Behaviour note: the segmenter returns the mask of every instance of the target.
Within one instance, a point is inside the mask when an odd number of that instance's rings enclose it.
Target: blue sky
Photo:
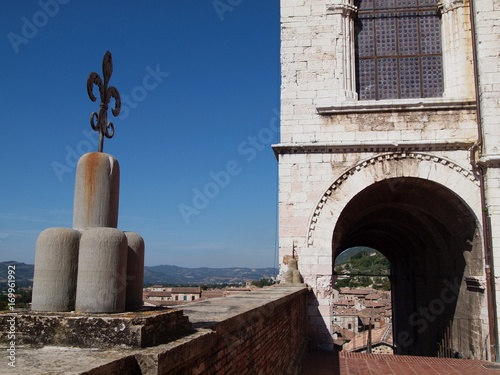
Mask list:
[[[275,265],[277,226],[277,162],[270,146],[279,141],[279,0],[173,0],[123,1],[38,0],[0,2],[0,70],[2,74],[0,93],[0,136],[4,143],[0,153],[2,180],[0,187],[0,261],[12,260],[33,263],[37,235],[47,227],[71,227],[76,161],[81,154],[97,150],[97,133],[92,131],[89,122],[90,113],[98,110],[98,102],[91,102],[86,91],[87,76],[94,71],[102,77],[102,59],[106,50],[112,52],[114,69],[110,82],[122,95],[122,113],[117,117],[107,114],[115,126],[115,137],[104,140],[104,151],[119,159],[121,173],[119,229],[139,232],[146,241],[146,265],[169,264],[190,267],[269,267]]]

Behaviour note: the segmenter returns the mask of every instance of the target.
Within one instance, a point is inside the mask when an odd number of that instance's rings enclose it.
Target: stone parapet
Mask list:
[[[181,310],[173,309],[163,309],[115,314],[105,314],[63,313],[44,313],[28,311],[17,313],[10,312],[0,314],[0,326],[7,326],[7,321],[14,316],[16,321],[16,344],[40,347],[48,345],[87,348],[107,348],[120,347],[141,348],[163,344],[176,339],[191,332],[191,323]],[[0,342],[8,342],[7,331],[1,331],[0,336]]]
[[[147,328],[140,329],[145,348],[118,347],[103,349],[47,346],[36,348],[21,345],[21,325],[17,325],[19,339],[16,343],[16,367],[7,367],[6,356],[0,356],[0,368],[13,375],[66,374],[104,375],[111,374],[129,375],[176,374],[299,374],[301,360],[307,344],[306,309],[309,290],[304,284],[296,286],[279,285],[242,294],[196,302],[186,305],[184,315],[188,316],[194,330],[187,334],[160,345],[152,344],[146,341],[166,337],[162,325],[166,317],[162,313],[152,312],[114,314],[101,314],[93,318],[87,315],[87,330],[94,324],[93,332],[111,336],[109,340],[114,340],[129,328],[119,331],[126,323],[131,327],[138,321],[131,316],[140,316],[148,322]],[[50,323],[61,329],[70,322],[71,313],[55,314]],[[0,324],[14,315],[19,323],[27,313],[0,314]],[[28,333],[31,340],[42,340],[40,331]],[[56,327],[46,324],[43,335],[57,331]],[[40,314],[31,314],[29,321],[38,323]],[[114,325],[105,322],[111,315],[115,321]],[[82,336],[90,334],[81,329],[78,334]],[[6,338],[0,337],[0,343],[7,343]],[[178,310],[171,310],[170,314],[179,314]],[[107,324],[106,330],[100,329]]]

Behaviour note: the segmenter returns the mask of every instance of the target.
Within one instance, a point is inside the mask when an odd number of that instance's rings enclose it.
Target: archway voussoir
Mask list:
[[[419,178],[423,180],[433,181],[453,191],[472,207],[474,212],[478,214],[477,190],[478,182],[473,174],[466,168],[462,167],[455,163],[440,156],[414,152],[410,153],[390,153],[380,154],[368,159],[364,159],[337,178],[320,198],[310,219],[307,234],[307,247],[318,246],[324,246],[332,241],[331,224],[335,223],[343,209],[351,199],[367,187],[378,182],[395,178]]]

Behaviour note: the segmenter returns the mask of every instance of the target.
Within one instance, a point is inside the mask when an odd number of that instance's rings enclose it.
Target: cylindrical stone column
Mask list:
[[[127,284],[126,289],[126,310],[128,311],[140,309],[143,305],[143,292],[144,270],[144,255],[145,247],[143,238],[138,234],[134,232],[125,232],[128,244],[127,265],[127,275],[126,280]]]
[[[80,232],[76,230],[67,228],[50,228],[41,232],[37,240],[36,247],[35,263],[32,299],[32,310],[39,311],[72,311],[75,307],[75,301],[77,282],[77,273]]]
[[[78,229],[84,229],[92,227],[108,227],[117,228],[118,220],[119,188],[119,179],[120,177],[118,161],[111,155],[100,152],[93,152],[83,155],[80,159],[77,166],[74,201],[73,228]]]
[[[79,312],[108,313],[125,312],[127,257],[127,238],[123,232],[114,228],[90,228],[82,232],[80,243],[80,248],[78,264],[78,272],[75,310]]]

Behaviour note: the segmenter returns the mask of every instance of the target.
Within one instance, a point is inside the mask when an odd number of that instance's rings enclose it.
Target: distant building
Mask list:
[[[149,287],[143,289],[143,298],[145,306],[174,306],[202,299],[217,298],[244,293],[248,293],[257,288],[253,286],[243,287],[226,287],[223,289],[218,289],[202,290],[200,286],[194,287],[172,287],[157,285]]]
[[[382,328],[389,333],[384,336],[384,340],[377,344],[378,352],[392,353],[392,324],[391,303],[390,294],[387,292],[380,292],[370,288],[341,288],[336,301],[334,303],[332,310],[332,327],[334,343],[338,350],[357,351],[361,351],[358,347],[354,350],[351,341],[357,338],[359,346],[361,342],[359,338],[364,336],[368,330],[376,330]],[[385,345],[389,345],[390,350],[382,349]]]
[[[144,288],[143,295],[143,299],[146,305],[162,306],[166,306],[173,303],[191,302],[200,299],[202,294],[201,287],[170,287],[155,285],[155,286]]]
[[[392,330],[390,326],[384,326],[386,327],[372,329],[370,334],[369,331],[364,331],[352,337],[348,343],[343,346],[343,351],[358,352],[366,353],[368,349],[370,336],[371,334],[371,353],[376,354],[393,354],[393,345]]]
[[[143,299],[145,299],[153,301],[171,301],[172,299],[172,292],[170,291],[148,291],[143,293]]]
[[[171,290],[173,300],[178,301],[183,301],[185,302],[194,301],[200,298],[201,298],[201,287],[172,287]]]

